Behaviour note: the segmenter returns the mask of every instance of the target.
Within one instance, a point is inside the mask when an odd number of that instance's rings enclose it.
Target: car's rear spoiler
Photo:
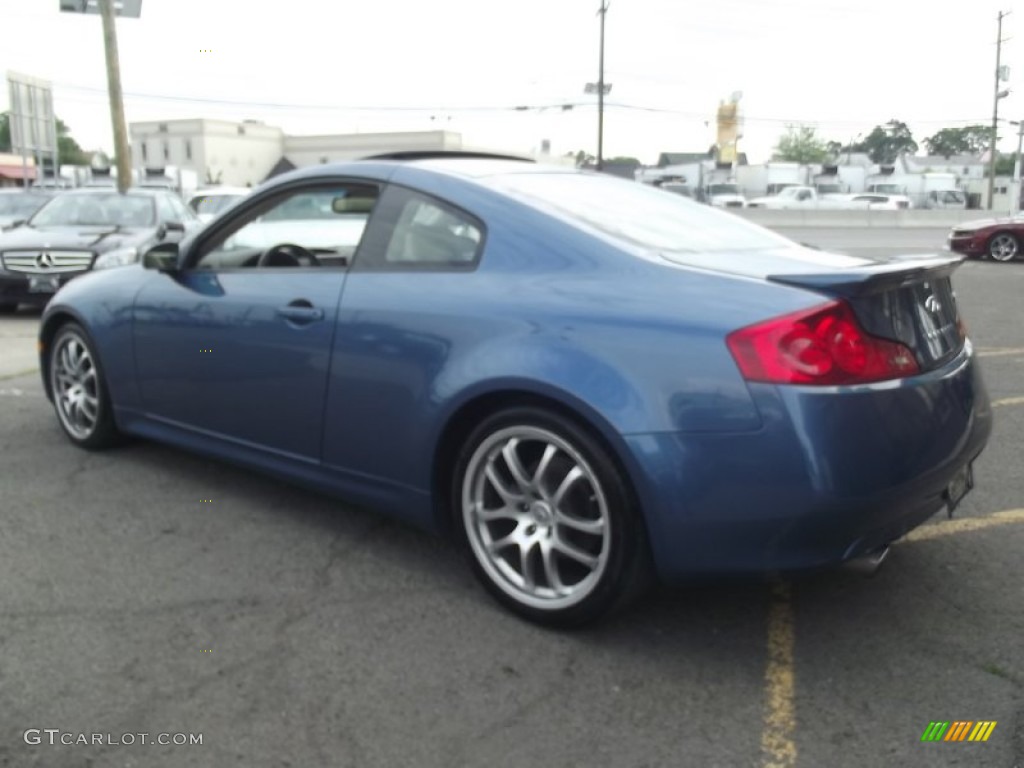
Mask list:
[[[930,255],[923,257],[906,257],[869,266],[844,269],[840,271],[800,274],[784,274],[767,275],[766,280],[829,293],[850,296],[868,295],[898,288],[924,280],[949,277],[967,258],[960,255]]]

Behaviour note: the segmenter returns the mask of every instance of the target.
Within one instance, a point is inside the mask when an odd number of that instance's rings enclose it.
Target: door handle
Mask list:
[[[282,317],[292,322],[304,324],[324,319],[324,310],[314,307],[307,300],[297,300],[292,302],[288,306],[277,308],[277,314]]]

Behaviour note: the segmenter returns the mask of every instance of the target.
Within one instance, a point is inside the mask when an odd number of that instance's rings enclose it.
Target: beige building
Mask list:
[[[21,155],[5,153],[0,153],[0,187],[24,186],[26,178],[30,183],[36,179],[35,158],[29,157],[25,163]]]
[[[256,121],[235,122],[201,119],[131,123],[129,131],[133,167],[140,169],[173,166],[195,171],[201,183],[219,183],[232,186],[257,186],[273,172],[323,163],[343,161],[389,151],[462,149],[462,135],[448,131],[431,131],[396,133],[369,133],[313,136],[286,136],[282,129]]]

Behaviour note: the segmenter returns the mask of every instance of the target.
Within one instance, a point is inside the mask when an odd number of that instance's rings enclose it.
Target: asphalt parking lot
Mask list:
[[[419,532],[257,475],[142,441],[104,455],[79,452],[64,439],[32,367],[37,312],[0,318],[0,579],[0,765],[6,768],[236,766],[417,766],[742,767],[983,766],[1024,768],[1024,309],[1024,264],[967,263],[954,281],[970,333],[981,356],[997,419],[992,440],[975,468],[977,485],[950,520],[939,516],[894,548],[881,571],[870,579],[844,570],[787,580],[725,581],[656,592],[630,611],[586,632],[556,633],[530,626],[502,611],[480,590],[452,547]],[[857,254],[893,247],[908,253],[941,248],[944,231],[897,232],[819,229],[788,232],[796,239]],[[25,743],[28,728],[70,734],[202,734],[202,745],[57,745]],[[920,741],[932,721],[996,721],[986,743]]]

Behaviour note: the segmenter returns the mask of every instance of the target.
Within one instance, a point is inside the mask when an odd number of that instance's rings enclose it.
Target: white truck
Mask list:
[[[705,202],[715,207],[732,208],[746,208],[747,202],[737,184],[731,181],[708,183],[703,189]]]
[[[910,199],[914,207],[936,209],[966,209],[967,203],[966,194],[960,189],[956,174],[941,172],[925,172],[895,176],[885,182],[876,182],[868,185],[867,192],[872,193],[895,195],[904,195]]]
[[[848,195],[840,194],[828,194],[820,195],[814,187],[808,186],[788,186],[775,195],[756,198],[748,201],[748,207],[782,210],[797,209],[815,209],[819,208],[838,209],[846,207]]]

